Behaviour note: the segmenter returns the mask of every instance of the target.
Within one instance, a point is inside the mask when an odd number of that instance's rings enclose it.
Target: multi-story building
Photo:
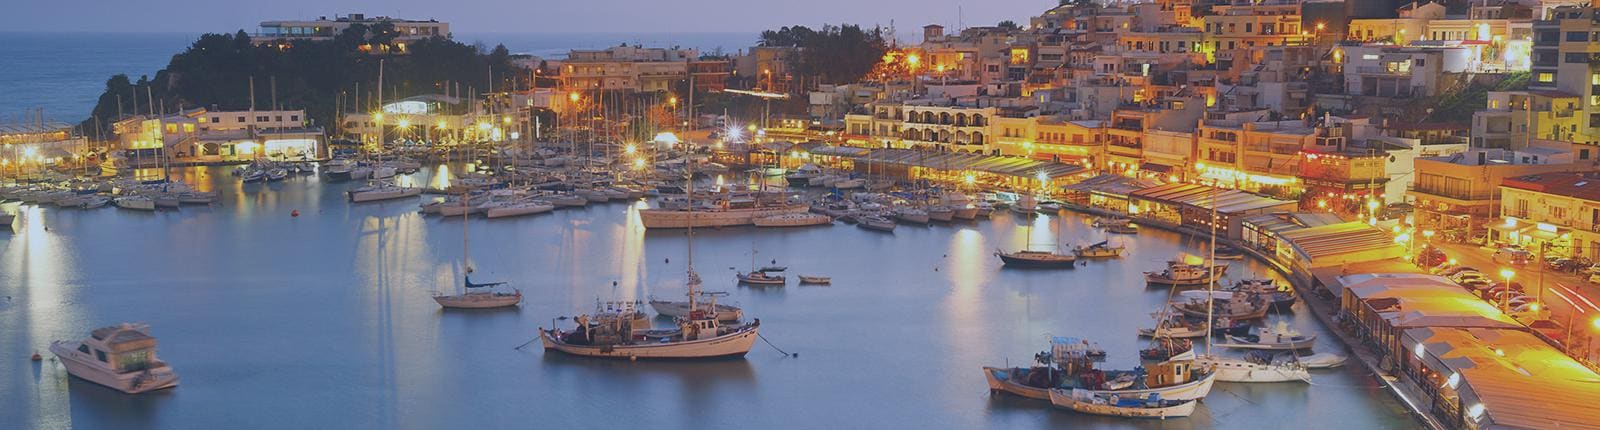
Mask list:
[[[1297,0],[1267,0],[1261,1],[1234,0],[1212,6],[1213,14],[1199,18],[1206,37],[1205,43],[1209,49],[1202,51],[1212,54],[1219,67],[1227,68],[1236,50],[1259,46],[1275,46],[1293,43],[1300,43],[1306,40],[1301,28],[1301,3]]]
[[[1363,45],[1343,48],[1345,62],[1343,66],[1346,94],[1369,97],[1401,98],[1430,97],[1437,95],[1446,75],[1466,72],[1469,66],[1471,51],[1465,48],[1434,48],[1396,47],[1385,45]]]
[[[1600,256],[1600,174],[1589,172],[1563,172],[1531,175],[1505,178],[1499,188],[1501,195],[1501,221],[1491,228],[1491,240],[1525,245],[1549,255],[1595,257]]]
[[[1415,179],[1407,195],[1415,201],[1415,226],[1437,230],[1463,229],[1475,236],[1483,232],[1501,206],[1500,183],[1506,178],[1558,172],[1592,172],[1598,170],[1594,159],[1579,159],[1575,144],[1550,141],[1534,141],[1532,146],[1521,150],[1491,149],[1476,149],[1443,157],[1420,157],[1415,159]]]
[[[369,17],[364,14],[350,14],[345,16],[335,16],[333,20],[323,16],[315,20],[278,20],[261,22],[258,31],[252,37],[252,42],[259,44],[283,41],[292,42],[296,40],[331,40],[355,25],[373,26],[379,24],[391,24],[397,33],[395,38],[396,44],[391,48],[404,52],[406,42],[436,37],[451,38],[450,23],[433,20],[411,20],[381,16]]]
[[[988,140],[991,134],[989,128],[997,113],[996,107],[981,107],[956,103],[940,103],[933,101],[908,101],[901,107],[905,119],[901,126],[903,145],[911,147],[919,147],[950,151],[960,151],[986,153]]]
[[[699,56],[695,49],[659,48],[644,48],[637,46],[617,46],[601,50],[572,50],[562,64],[561,78],[567,88],[580,91],[606,90],[643,92],[672,91],[675,83],[685,81],[692,61]]]
[[[1575,122],[1561,139],[1600,146],[1600,69],[1593,60],[1600,52],[1600,22],[1596,21],[1596,9],[1592,7],[1564,6],[1550,10],[1548,19],[1534,21],[1532,25],[1534,37],[1529,90],[1558,92],[1578,98]]]
[[[181,159],[214,160],[231,160],[261,157],[284,158],[315,157],[319,154],[323,137],[322,129],[311,126],[303,110],[266,110],[218,111],[202,108],[198,108],[176,114],[161,116],[137,116],[113,123],[119,150],[133,151],[145,156],[163,156]]]
[[[1531,141],[1542,140],[1581,141],[1584,136],[1579,133],[1584,112],[1587,108],[1581,105],[1583,99],[1573,92],[1542,90],[1490,92],[1487,97],[1487,108],[1473,113],[1471,138],[1473,147],[1484,148],[1518,149],[1527,147]],[[1591,148],[1580,148],[1580,152],[1586,159]]]

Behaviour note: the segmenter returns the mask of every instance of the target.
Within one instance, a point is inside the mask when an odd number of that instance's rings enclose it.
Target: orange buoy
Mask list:
[[[291,217],[298,217],[299,215],[299,214],[298,210],[292,210],[291,213]]]

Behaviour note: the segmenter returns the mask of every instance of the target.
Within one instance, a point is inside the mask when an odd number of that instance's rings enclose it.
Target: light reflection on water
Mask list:
[[[1090,337],[1112,352],[1109,368],[1131,368],[1142,342],[1131,333],[1162,305],[1167,291],[1143,287],[1139,275],[1182,251],[1199,252],[1204,244],[1153,229],[1118,239],[1130,249],[1122,260],[1092,262],[1070,271],[1005,271],[991,252],[1026,245],[1022,216],[1001,212],[988,222],[901,228],[890,236],[848,226],[763,230],[736,228],[695,230],[695,263],[710,290],[721,290],[763,323],[763,335],[800,358],[783,358],[762,342],[743,360],[712,363],[598,362],[544,354],[537,345],[515,350],[558,316],[587,312],[600,300],[682,297],[685,232],[642,230],[635,205],[617,203],[514,219],[470,219],[473,266],[483,281],[510,281],[527,295],[521,309],[497,312],[443,312],[429,297],[460,283],[461,221],[420,216],[416,200],[351,205],[341,192],[360,183],[324,183],[309,175],[280,182],[244,185],[220,169],[173,169],[175,177],[208,178],[223,197],[219,205],[153,213],[27,209],[14,234],[0,236],[0,295],[15,298],[0,305],[0,403],[0,428],[87,428],[230,427],[246,421],[291,428],[418,428],[521,427],[531,423],[601,427],[657,425],[668,427],[753,425],[770,428],[866,427],[1009,428],[1075,427],[1252,428],[1290,423],[1309,428],[1409,428],[1414,426],[1357,366],[1316,374],[1318,384],[1220,385],[1194,419],[1159,422],[1091,418],[1049,409],[1037,402],[987,395],[979,365],[1024,364],[1053,335]],[[117,321],[149,321],[184,385],[150,396],[123,396],[66,376],[48,360],[36,370],[20,358],[56,339],[70,339]],[[755,288],[734,286],[730,267],[747,267],[752,243],[761,251],[760,264],[775,259],[794,273],[831,275],[834,286]],[[1034,239],[1069,246],[1105,238],[1074,214],[1034,219]],[[1282,316],[1304,331],[1321,334],[1318,351],[1338,351],[1338,345],[1304,312]],[[1234,262],[1236,273],[1268,273],[1256,264]],[[425,171],[417,183],[439,183]]]

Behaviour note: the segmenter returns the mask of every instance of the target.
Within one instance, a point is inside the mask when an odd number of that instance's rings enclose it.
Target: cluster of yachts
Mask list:
[[[1312,370],[1342,366],[1347,357],[1330,353],[1311,353],[1317,336],[1300,334],[1284,321],[1258,325],[1272,312],[1287,312],[1297,299],[1293,289],[1268,279],[1244,279],[1222,289],[1217,286],[1229,266],[1171,261],[1161,270],[1144,273],[1150,287],[1169,287],[1169,299],[1162,309],[1153,314],[1156,326],[1138,329],[1138,336],[1152,338],[1152,346],[1137,352],[1142,365],[1128,370],[1099,370],[1095,363],[1104,361],[1106,353],[1086,340],[1052,337],[1050,349],[1035,355],[1035,364],[1025,367],[983,367],[991,391],[1051,402],[1054,406],[1087,414],[1137,418],[1187,418],[1216,383],[1263,383],[1310,382]],[[1222,349],[1244,350],[1243,355],[1224,355],[1216,352]],[[1195,346],[1194,338],[1204,338],[1206,347],[1203,351]]]
[[[272,182],[285,180],[293,174],[311,175],[316,173],[316,165],[310,161],[290,162],[283,162],[259,160],[246,165],[237,167],[230,173],[234,176],[239,177],[243,183]]]
[[[0,202],[13,201],[26,205],[79,209],[94,209],[110,206],[133,210],[152,211],[158,208],[176,208],[185,204],[208,205],[217,201],[216,193],[196,191],[185,183],[165,180],[140,181],[128,179],[79,179],[51,180],[0,186]],[[13,215],[0,215],[0,225],[9,225],[13,220]]]

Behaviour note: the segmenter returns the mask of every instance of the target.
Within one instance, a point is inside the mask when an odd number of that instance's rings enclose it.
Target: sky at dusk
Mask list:
[[[892,19],[900,34],[915,34],[912,30],[930,22],[955,27],[959,20],[967,26],[991,25],[1007,18],[1025,24],[1028,17],[1056,4],[1055,0],[689,0],[663,1],[623,0],[464,0],[456,1],[418,0],[295,0],[199,2],[191,0],[23,0],[7,3],[5,16],[0,18],[0,31],[210,32],[253,31],[261,20],[284,19],[305,19],[353,13],[423,19],[432,18],[450,22],[455,33],[516,32],[527,33],[618,32],[751,32],[787,25],[800,24],[815,27],[825,24],[847,23],[888,26]]]

